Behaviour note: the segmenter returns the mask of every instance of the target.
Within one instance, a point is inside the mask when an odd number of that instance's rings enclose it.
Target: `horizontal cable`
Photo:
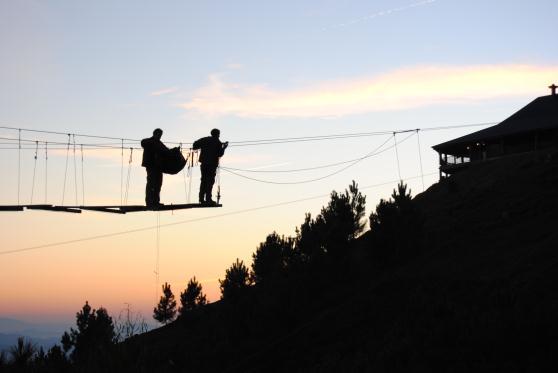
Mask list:
[[[236,176],[258,182],[263,183],[269,184],[284,185],[290,185],[303,184],[317,181],[325,179],[340,173],[362,161],[365,159],[378,155],[392,148],[396,145],[392,145],[380,151],[380,150],[392,137],[390,136],[378,147],[371,152],[359,158],[353,160],[342,162],[343,163],[350,163],[350,164],[336,171],[326,175],[316,178],[305,180],[293,182],[281,182],[265,180],[255,178],[240,174],[225,167],[221,167],[222,170],[235,175]],[[398,143],[398,145],[404,142],[411,137],[417,133],[415,131],[408,136],[404,139]],[[323,166],[319,166],[318,168],[324,168]]]

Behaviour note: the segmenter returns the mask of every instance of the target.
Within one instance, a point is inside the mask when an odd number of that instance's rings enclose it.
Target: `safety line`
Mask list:
[[[240,174],[236,172],[229,169],[222,167],[223,171],[227,172],[239,177],[258,182],[262,183],[280,185],[292,185],[303,184],[322,180],[330,177],[340,173],[355,165],[363,160],[380,154],[394,147],[392,146],[387,148],[380,151],[380,149],[391,139],[391,135],[378,147],[371,152],[361,157],[356,159],[346,166],[326,175],[316,178],[293,182],[282,182],[259,179]],[[400,142],[401,143],[405,141],[415,134],[413,133]]]
[[[81,145],[81,169],[82,187],[82,205],[86,206],[85,205],[85,192],[84,173],[84,158],[83,145]]]
[[[48,197],[48,142],[45,142],[45,204],[47,203]]]
[[[18,130],[18,177],[18,181],[17,185],[18,189],[17,193],[18,205],[20,205],[20,194],[21,174],[21,130],[22,129]]]
[[[68,161],[69,152],[70,146],[70,139],[71,135],[69,134],[67,134],[68,138],[67,149],[66,156],[66,160],[65,169],[63,186],[62,199],[61,205],[64,205],[65,195],[65,191],[67,175]]]
[[[424,192],[425,189],[424,179],[423,172],[423,168],[421,150],[421,146],[419,133],[419,129],[416,130],[417,137],[418,153],[419,159],[420,171],[422,183],[422,188]]]
[[[401,176],[400,164],[398,152],[397,142],[396,138],[396,134],[394,131],[393,136],[394,144],[396,159],[398,175],[400,180],[402,179]]]
[[[36,146],[37,144],[34,156],[34,164],[32,182],[31,195],[30,200],[30,204],[33,204],[34,191],[35,183],[35,178],[37,165],[38,153],[38,140],[36,143]]]
[[[75,133],[73,136],[73,157],[74,175],[75,195],[75,204],[78,205],[78,190],[77,175],[77,171],[76,152],[76,148]]]
[[[370,136],[379,136],[395,132],[400,133],[414,131],[414,129],[406,129],[402,130],[398,130],[352,133],[333,134],[313,136],[293,137],[249,140],[229,141],[230,146],[243,146],[264,145],[311,141],[332,140],[346,138]],[[473,123],[448,126],[426,127],[420,130],[427,131],[473,127],[493,125],[500,122],[483,122],[479,123]],[[65,135],[68,133],[44,130],[39,130],[6,126],[0,126],[0,129],[14,130],[28,132],[61,135]],[[104,139],[132,142],[136,144],[141,141],[137,139],[122,138],[85,134],[75,133],[78,137]],[[165,141],[165,143],[177,145],[181,144],[191,145],[191,142],[177,141]],[[120,148],[113,145],[112,148]]]

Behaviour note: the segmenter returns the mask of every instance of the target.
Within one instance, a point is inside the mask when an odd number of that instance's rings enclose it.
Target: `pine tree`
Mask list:
[[[248,269],[244,264],[244,263],[237,258],[235,263],[232,264],[230,268],[226,270],[226,275],[224,280],[219,280],[222,299],[235,300],[253,283]]]
[[[205,294],[202,293],[202,284],[198,283],[195,277],[190,279],[184,292],[180,294],[181,307],[179,307],[178,311],[180,315],[187,311],[192,310],[198,307],[205,305],[207,302]]]
[[[275,231],[267,236],[265,242],[260,243],[256,251],[252,256],[253,260],[252,267],[252,278],[255,283],[260,283],[266,281],[273,280],[285,274],[291,264],[293,258],[294,240],[290,237],[279,236]]]
[[[155,320],[159,321],[161,323],[166,324],[170,322],[175,318],[176,312],[176,306],[177,304],[171,289],[170,284],[166,283],[162,286],[163,294],[160,298],[160,300],[156,308],[154,308],[154,312],[153,316]]]
[[[71,352],[71,356],[74,361],[80,363],[87,363],[91,358],[109,350],[111,346],[116,342],[116,338],[113,321],[105,308],[101,307],[97,310],[91,308],[87,301],[82,308],[76,315],[76,321],[77,329],[70,328],[70,333],[66,332],[63,334],[61,342],[66,353]]]

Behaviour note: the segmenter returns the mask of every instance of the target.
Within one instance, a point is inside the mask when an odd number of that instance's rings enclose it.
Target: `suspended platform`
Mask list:
[[[169,211],[198,208],[209,208],[222,207],[222,204],[176,204],[162,205],[156,209],[148,208],[143,205],[125,205],[127,206],[117,205],[89,206],[62,206],[46,204],[18,205],[0,205],[0,211],[13,211],[36,210],[55,211],[59,212],[80,213],[83,211],[93,211],[110,213],[123,214],[134,212],[149,211]]]

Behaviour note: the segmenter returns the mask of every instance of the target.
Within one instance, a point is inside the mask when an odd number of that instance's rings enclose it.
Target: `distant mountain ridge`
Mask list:
[[[69,330],[70,324],[60,323],[32,323],[20,320],[9,318],[0,318],[0,350],[5,350],[10,347],[15,345],[18,337],[22,336],[32,340],[38,347],[42,347],[46,350],[55,344],[60,342],[60,338],[65,330]]]

